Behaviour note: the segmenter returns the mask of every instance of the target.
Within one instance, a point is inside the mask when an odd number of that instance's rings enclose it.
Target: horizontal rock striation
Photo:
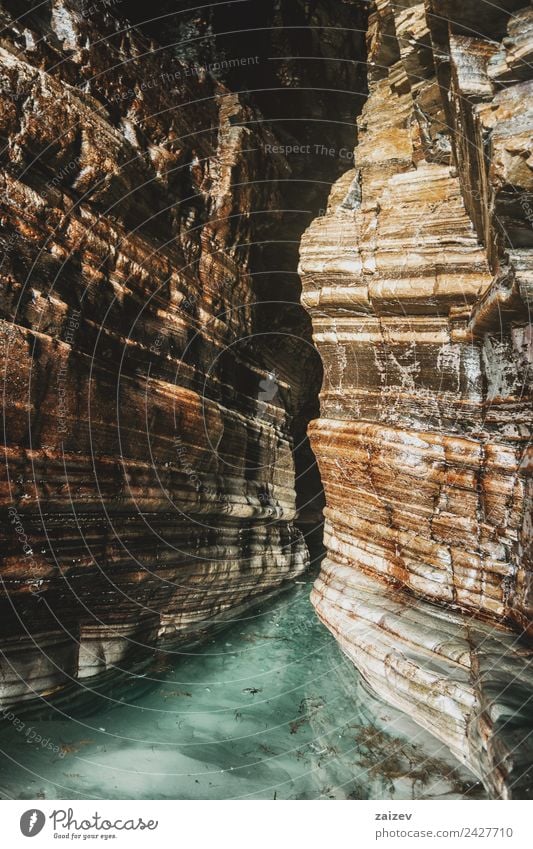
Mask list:
[[[81,2],[42,3],[35,9],[5,1],[0,12],[1,262],[0,339],[3,366],[4,470],[0,484],[1,522],[0,703],[7,704],[55,693],[71,683],[143,662],[155,647],[199,639],[213,626],[279,589],[305,569],[309,559],[302,533],[297,529],[292,421],[304,403],[281,376],[275,383],[257,340],[251,265],[252,246],[262,235],[261,217],[278,222],[283,204],[276,186],[287,166],[263,152],[275,139],[254,110],[207,71],[169,53],[130,28],[101,3],[87,15]],[[291,354],[304,365],[311,355],[295,333]]]
[[[404,710],[447,745],[478,774],[494,797],[522,797],[532,795],[532,540],[531,415],[532,411],[533,153],[532,9],[521,2],[492,5],[442,0],[402,3],[377,0],[371,13],[367,40],[369,97],[359,121],[354,168],[334,184],[326,214],[315,220],[302,241],[300,268],[304,303],[312,317],[315,342],[325,363],[320,418],[311,425],[311,442],[319,463],[326,496],[325,539],[328,555],[312,593],[316,611],[377,693]]]

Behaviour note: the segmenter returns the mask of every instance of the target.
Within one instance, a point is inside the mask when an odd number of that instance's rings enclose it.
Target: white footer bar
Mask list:
[[[69,844],[125,847],[185,847],[189,849],[208,849],[212,846],[233,849],[356,849],[399,847],[421,849],[428,847],[507,847],[511,849],[529,849],[533,846],[532,803],[525,801],[500,802],[451,800],[443,801],[384,802],[376,801],[319,801],[299,802],[273,801],[83,801],[0,801],[2,829],[1,842],[7,849],[20,846],[40,848]]]

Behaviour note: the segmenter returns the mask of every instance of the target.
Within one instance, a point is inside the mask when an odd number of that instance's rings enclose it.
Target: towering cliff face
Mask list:
[[[530,309],[533,296],[533,108],[532,35],[533,9],[522,2],[484,4],[446,0],[400,3],[376,0],[368,31],[369,98],[360,119],[354,169],[334,184],[326,215],[315,220],[302,242],[301,263],[304,297],[325,368],[320,418],[311,425],[311,439],[325,486],[327,557],[312,596],[318,613],[371,685],[383,697],[402,708],[452,748],[480,776],[494,796],[517,797],[531,794],[531,692],[532,530],[531,429],[533,348]]]
[[[145,4],[121,0],[52,0],[36,3],[6,0],[0,6],[1,328],[5,462],[2,484],[0,635],[0,701],[5,704],[57,692],[75,681],[126,669],[147,659],[155,648],[191,641],[299,575],[310,561],[306,541],[321,515],[322,489],[305,433],[308,420],[316,414],[322,365],[312,345],[309,317],[299,303],[300,285],[296,270],[299,239],[344,164],[331,161],[322,181],[309,181],[307,158],[289,158],[278,146],[295,148],[311,138],[316,124],[300,121],[311,105],[320,115],[329,105],[341,119],[328,132],[336,145],[351,135],[360,74],[358,65],[339,66],[340,94],[314,92],[320,64],[297,72],[296,54],[363,48],[358,3],[344,4],[339,21],[355,25],[348,33],[337,26],[321,45],[320,26],[338,13],[322,3],[317,10],[300,0],[261,4],[261,21],[240,20],[250,37],[235,39],[235,10],[197,9],[197,3],[159,3],[147,25]],[[291,31],[308,27],[311,36],[295,46]],[[289,89],[303,87],[299,106]],[[304,202],[291,202],[304,185]],[[282,30],[287,14],[293,29]]]
[[[173,648],[199,638],[302,573],[310,559],[305,537],[317,523],[324,497],[306,434],[307,422],[325,486],[327,558],[312,595],[318,613],[375,691],[434,733],[480,776],[494,796],[530,795],[532,544],[531,424],[533,247],[532,104],[532,9],[521,0],[483,7],[474,1],[375,2],[368,30],[368,100],[358,124],[355,167],[347,171],[365,85],[361,77],[366,2],[289,0],[205,7],[190,0],[156,2],[152,21],[137,0],[4,0],[0,5],[0,244],[0,340],[3,367],[4,469],[1,486],[0,703],[7,704],[86,685],[148,660],[156,646]],[[313,222],[301,245],[302,310],[296,260],[300,237],[334,183],[326,213]],[[316,394],[322,380],[320,419]]]

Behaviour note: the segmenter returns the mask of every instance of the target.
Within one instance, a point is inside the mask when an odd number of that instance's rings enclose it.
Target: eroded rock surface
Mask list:
[[[312,317],[315,341],[325,366],[320,418],[311,425],[311,440],[325,485],[327,559],[312,593],[317,612],[378,694],[404,710],[444,742],[481,777],[493,796],[530,796],[533,722],[531,650],[532,572],[532,482],[531,478],[533,215],[533,128],[531,6],[523,3],[483,4],[442,0],[402,3],[377,0],[371,15],[368,36],[369,97],[359,121],[354,169],[334,184],[326,215],[315,220],[303,239],[301,254],[303,300]]]
[[[201,638],[209,628],[283,586],[305,569],[309,559],[304,537],[295,524],[294,421],[305,435],[307,391],[294,377],[294,367],[320,378],[318,357],[305,337],[308,319],[293,291],[296,314],[271,343],[262,345],[252,261],[253,247],[280,224],[285,203],[278,190],[289,169],[285,160],[265,152],[276,140],[255,107],[226,87],[194,53],[194,38],[182,57],[129,27],[118,5],[57,0],[28,8],[27,3],[3,2],[0,12],[1,243],[1,334],[4,398],[5,472],[2,478],[1,700],[5,704],[52,693],[72,682],[139,663],[158,646]]]

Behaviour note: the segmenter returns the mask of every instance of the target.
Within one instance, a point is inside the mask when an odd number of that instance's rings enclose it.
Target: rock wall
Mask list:
[[[301,305],[297,261],[300,236],[324,202],[332,182],[345,168],[343,161],[321,158],[321,180],[308,157],[281,153],[324,138],[340,149],[353,135],[351,119],[362,101],[360,65],[342,59],[350,49],[363,56],[365,13],[358,2],[309,4],[303,0],[199,8],[193,0],[155,0],[150,12],[136,0],[49,0],[0,2],[0,341],[3,369],[4,474],[0,480],[0,705],[59,695],[65,700],[104,685],[116,674],[149,662],[157,646],[172,650],[203,637],[251,605],[284,588],[320,553],[323,492],[305,429],[316,413],[323,366],[312,343],[310,318]]]
[[[478,774],[494,797],[519,797],[532,795],[531,611],[533,603],[531,437],[533,341],[530,310],[533,296],[533,8],[521,2],[480,3],[449,0],[400,3],[378,0],[372,6],[367,40],[369,97],[359,121],[354,167],[334,185],[325,215],[316,219],[301,242],[303,302],[312,316],[314,339],[324,363],[320,418],[311,424],[311,440],[325,485],[327,558],[312,593],[316,611],[374,690],[435,734]]]
[[[278,589],[304,570],[309,560],[304,538],[293,522],[296,514],[292,422],[303,402],[281,376],[274,381],[257,337],[251,248],[262,235],[261,210],[274,227],[284,205],[276,187],[287,166],[264,152],[276,140],[255,111],[190,55],[181,58],[129,27],[118,6],[54,0],[29,10],[26,3],[4,2],[0,11],[1,263],[1,335],[4,399],[5,472],[2,478],[0,645],[2,650],[0,696],[3,704],[55,693],[69,684],[139,663],[152,654],[154,646],[198,639],[212,626]],[[309,346],[293,332],[293,357],[307,363]]]

